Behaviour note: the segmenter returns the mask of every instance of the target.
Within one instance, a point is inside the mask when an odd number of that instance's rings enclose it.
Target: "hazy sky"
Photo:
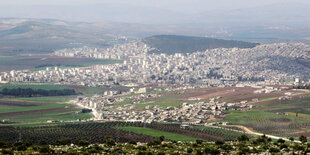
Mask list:
[[[0,0],[0,4],[3,6],[7,5],[16,6],[21,6],[44,5],[68,5],[72,6],[77,5],[105,4],[117,4],[122,5],[143,6],[152,7],[171,10],[176,11],[180,11],[184,10],[192,12],[207,11],[227,9],[233,9],[253,7],[257,6],[261,6],[270,4],[290,2],[309,3],[309,0]]]
[[[75,21],[100,22],[106,21],[119,22],[127,22],[151,24],[164,23],[192,23],[196,17],[199,23],[204,15],[211,15],[215,12],[216,16],[203,19],[206,21],[209,19],[217,19],[221,17],[221,12],[225,16],[231,14],[238,18],[239,15],[244,15],[244,13],[229,12],[230,10],[234,10],[267,6],[272,9],[266,10],[272,13],[273,9],[277,10],[277,4],[287,4],[284,9],[278,9],[278,14],[285,16],[289,15],[288,11],[292,12],[299,11],[301,6],[302,7],[309,6],[309,0],[0,0],[0,18],[8,17],[29,18],[51,18]],[[299,4],[294,11],[294,6],[290,4]],[[225,20],[231,18],[228,16],[222,18]],[[300,11],[293,15],[295,16],[299,16]],[[308,10],[307,8],[303,8],[304,10]]]

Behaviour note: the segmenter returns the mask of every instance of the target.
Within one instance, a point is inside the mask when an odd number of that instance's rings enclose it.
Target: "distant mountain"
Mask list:
[[[148,37],[144,39],[143,40],[144,43],[151,47],[157,49],[151,52],[155,52],[164,53],[170,54],[179,53],[191,53],[197,51],[203,51],[207,49],[224,48],[252,48],[259,44],[253,43],[240,41],[230,40],[226,40],[210,38],[202,37],[183,36],[171,35],[155,35],[157,36]]]
[[[110,22],[101,23],[71,22],[59,20],[49,19],[5,18],[0,18],[0,55],[15,55],[33,53],[49,53],[60,48],[72,47],[85,45],[90,46],[103,47],[113,45],[114,43],[118,43],[120,36],[126,36],[127,39],[133,39],[142,38],[147,36],[165,33],[166,34],[174,33],[181,34],[191,33],[197,34],[198,30],[184,28],[172,26],[162,26],[138,24],[118,23],[108,23]]]

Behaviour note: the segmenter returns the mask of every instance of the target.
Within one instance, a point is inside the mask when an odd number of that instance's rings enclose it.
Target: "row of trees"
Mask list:
[[[26,97],[44,96],[61,96],[72,95],[76,95],[76,93],[74,89],[70,89],[56,90],[47,90],[39,89],[35,90],[30,88],[23,89],[25,88],[15,88],[11,89],[5,88],[0,92],[0,94],[11,96]]]
[[[297,85],[299,86],[294,86],[294,89],[310,89],[310,85]]]

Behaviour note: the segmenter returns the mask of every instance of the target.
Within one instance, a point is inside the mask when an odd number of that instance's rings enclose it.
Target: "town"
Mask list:
[[[139,42],[125,44],[116,45],[112,48],[104,49],[81,48],[77,49],[65,49],[55,52],[55,55],[61,56],[76,57],[106,58],[111,59],[122,59],[123,63],[100,65],[95,65],[88,67],[82,67],[64,68],[56,67],[54,68],[48,67],[44,70],[34,71],[24,70],[5,72],[0,73],[0,82],[51,82],[61,84],[83,85],[93,87],[107,85],[128,85],[132,84],[141,85],[156,83],[157,84],[195,84],[211,86],[226,85],[234,85],[241,81],[268,81],[277,83],[298,78],[308,80],[310,77],[310,69],[302,65],[302,60],[310,57],[309,52],[310,46],[302,43],[283,43],[262,45],[249,49],[239,49],[235,48],[229,49],[215,49],[184,54],[178,53],[172,55],[168,55],[163,53],[153,54],[147,53],[153,49]]]

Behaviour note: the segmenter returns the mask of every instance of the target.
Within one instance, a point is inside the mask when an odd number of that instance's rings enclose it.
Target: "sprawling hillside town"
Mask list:
[[[261,45],[251,49],[215,49],[184,54],[177,53],[173,55],[159,54],[147,54],[153,48],[147,47],[144,43],[130,43],[122,45],[117,45],[112,48],[104,49],[94,49],[85,47],[77,49],[65,49],[55,52],[55,55],[73,57],[86,57],[97,58],[120,59],[125,61],[121,64],[95,65],[90,67],[64,68],[46,68],[46,70],[34,71],[25,70],[0,73],[0,80],[11,82],[17,81],[50,82],[79,85],[96,86],[118,84],[124,85],[132,83],[139,84],[147,84],[151,83],[164,84],[192,84],[215,85],[230,85],[238,83],[240,81],[260,81],[269,80],[277,82],[298,78],[306,79],[310,79],[310,68],[306,67],[302,64],[302,60],[310,58],[309,50],[310,46],[302,43],[286,43]]]
[[[147,84],[170,85],[190,85],[202,87],[215,86],[235,86],[245,82],[275,83],[273,84],[285,83],[287,80],[296,79],[292,82],[299,83],[303,81],[308,82],[310,77],[310,68],[303,65],[302,60],[310,58],[310,46],[302,43],[283,43],[262,45],[249,49],[240,49],[236,48],[224,49],[214,49],[183,54],[177,53],[170,55],[162,53],[147,53],[154,49],[141,42],[135,42],[126,44],[116,45],[111,48],[101,49],[85,47],[81,48],[63,49],[55,52],[55,56],[70,57],[83,57],[99,59],[121,59],[124,63],[94,65],[90,67],[77,67],[73,68],[47,67],[46,69],[37,71],[23,70],[6,72],[0,73],[0,82],[49,82],[57,84],[79,85],[92,87],[112,85],[133,86],[143,86],[139,88],[134,87],[126,94],[137,93],[145,93],[150,92],[147,87],[143,88]],[[79,97],[71,102],[79,106],[91,109],[96,119],[111,121],[171,122],[178,122],[192,124],[203,124],[223,114],[224,111],[231,110],[247,110],[253,107],[245,102],[232,103],[220,102],[214,100],[208,101],[198,101],[193,104],[184,102],[181,106],[173,107],[145,106],[143,111],[136,108],[134,104],[141,104],[146,103],[146,99],[161,96],[157,93],[151,94],[142,94],[128,98],[116,97],[120,94],[125,92],[111,91],[104,94],[87,97]],[[273,89],[261,89],[254,93],[268,93],[274,91]],[[128,100],[133,102],[122,106],[115,106],[115,103],[121,102]]]

